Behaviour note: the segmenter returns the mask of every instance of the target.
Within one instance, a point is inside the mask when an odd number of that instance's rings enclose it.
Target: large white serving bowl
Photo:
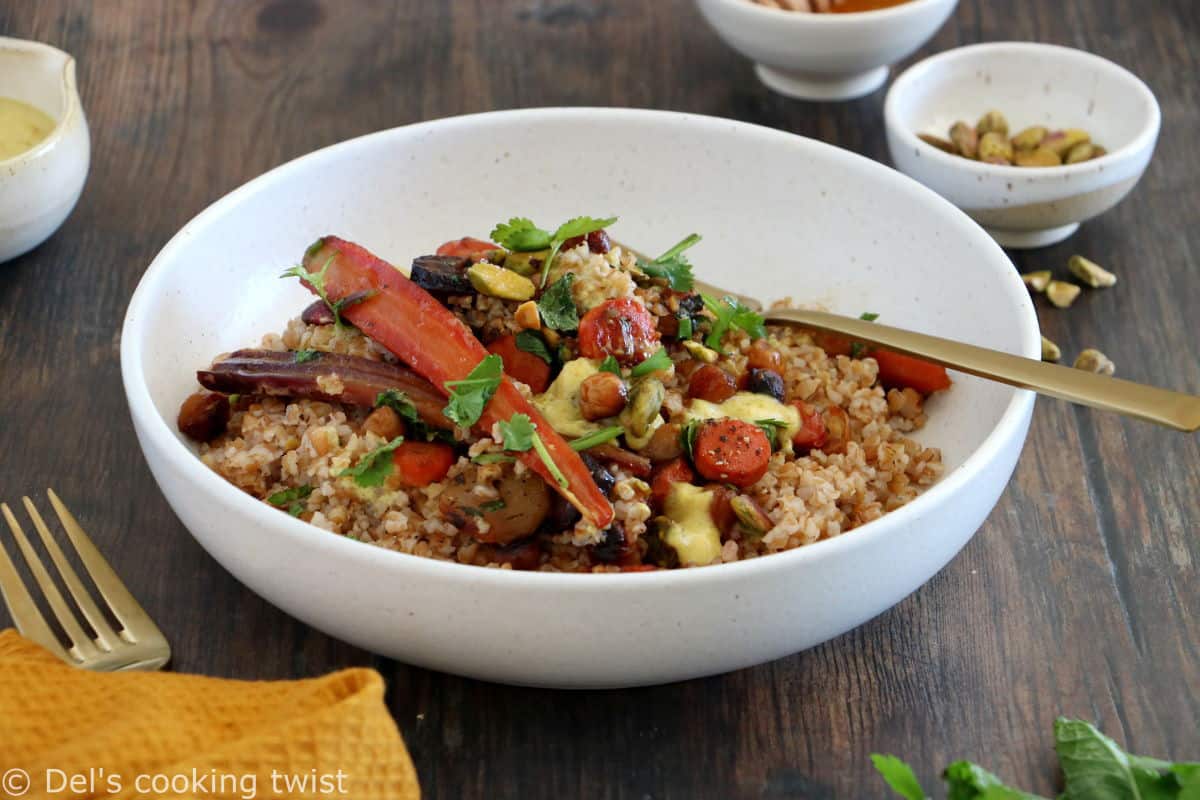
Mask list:
[[[1023,42],[998,42],[963,47],[937,54],[910,67],[891,85],[885,104],[886,132],[892,159],[897,168],[948,198],[986,228],[1004,247],[1029,248],[1049,246],[1072,235],[1081,223],[1112,208],[1132,190],[1148,166],[1159,135],[1162,115],[1154,95],[1144,82],[1123,67],[1089,52],[1053,45]],[[1004,112],[1014,133],[1026,127],[1082,128],[1109,151],[1106,156],[1086,162],[1052,168],[1026,168],[985,163],[950,155],[918,139],[918,132],[946,137],[951,124],[961,119],[973,123],[991,108]]]
[[[786,96],[813,101],[851,100],[874,92],[886,82],[890,65],[913,53],[939,30],[956,6],[959,0],[910,0],[900,5],[873,11],[842,14],[793,12],[761,5],[746,0],[696,0],[704,17],[726,44],[756,62],[756,74],[766,86]]]
[[[803,650],[855,627],[899,602],[945,565],[979,528],[1006,485],[1024,441],[1033,405],[1033,395],[957,374],[951,391],[931,401],[922,441],[942,448],[947,469],[941,481],[911,504],[851,533],[790,552],[728,565],[655,573],[562,575],[476,568],[393,552],[324,532],[246,495],[205,467],[174,426],[179,405],[196,387],[194,372],[219,353],[257,342],[263,332],[277,331],[311,299],[297,282],[276,277],[320,234],[336,232],[401,265],[452,237],[486,234],[495,221],[525,214],[548,225],[578,214],[621,214],[613,235],[655,253],[692,231],[705,235],[693,258],[701,277],[767,298],[787,295],[856,315],[869,309],[892,323],[1036,358],[1041,350],[1037,322],[1026,290],[1002,251],[977,225],[937,195],[894,171],[846,151],[777,131],[716,118],[640,110],[543,109],[458,117],[389,130],[335,145],[279,167],[223,198],[186,225],[152,262],[129,305],[122,337],[122,373],[138,439],[160,487],[186,527],[221,564],[262,597],[322,631],[373,651],[424,667],[506,683],[579,688],[653,684],[730,671]]]

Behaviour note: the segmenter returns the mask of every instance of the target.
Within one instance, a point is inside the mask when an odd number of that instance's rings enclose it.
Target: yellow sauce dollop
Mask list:
[[[57,124],[52,118],[32,105],[8,97],[0,97],[0,160],[12,158],[31,149],[48,137]]]

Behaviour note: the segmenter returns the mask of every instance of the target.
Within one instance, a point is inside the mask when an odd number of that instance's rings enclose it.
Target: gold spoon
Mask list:
[[[842,335],[973,375],[1098,409],[1115,412],[1185,432],[1200,430],[1200,397],[1088,372],[943,338],[825,312],[794,309],[773,309],[764,311],[762,303],[751,297],[734,293],[696,279],[694,290],[718,298],[729,296],[747,307],[763,313],[767,323],[794,325]],[[636,251],[621,245],[640,257]]]

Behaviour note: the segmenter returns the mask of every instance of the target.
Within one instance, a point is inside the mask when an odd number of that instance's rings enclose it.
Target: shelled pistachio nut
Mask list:
[[[1063,281],[1051,280],[1046,289],[1046,294],[1051,303],[1057,307],[1062,308],[1067,308],[1074,302],[1081,292],[1081,288],[1077,285]]]
[[[1091,288],[1106,288],[1115,285],[1118,277],[1094,262],[1080,255],[1072,255],[1068,261],[1068,269],[1078,279]]]
[[[1034,126],[1023,129],[1012,138],[1013,147],[1019,150],[1033,150],[1039,147],[1048,132],[1047,128],[1043,126]]]
[[[1032,290],[1038,292],[1044,292],[1052,279],[1052,274],[1050,270],[1041,270],[1022,274],[1021,277],[1026,286]]]
[[[960,121],[953,124],[949,132],[950,139],[954,144],[959,155],[973,159],[978,157],[978,134],[974,127],[965,122]]]
[[[1102,352],[1093,348],[1089,348],[1082,351],[1076,359],[1073,365],[1075,368],[1090,372],[1111,376],[1115,371],[1115,364]]]
[[[953,142],[931,134],[923,133],[919,133],[918,138],[930,145],[942,151],[956,156],[959,152]]]
[[[1049,362],[1058,362],[1061,358],[1061,350],[1058,345],[1043,335],[1041,338],[1041,360]]]
[[[1045,147],[1039,147],[1034,150],[1019,150],[1015,152],[1013,162],[1016,166],[1027,167],[1052,167],[1061,165],[1061,157],[1052,149]]]
[[[1006,138],[1009,130],[1008,122],[1004,114],[996,110],[990,110],[981,117],[976,124],[976,130],[981,136],[990,133],[996,133]]]
[[[978,153],[980,160],[996,163],[1011,163],[1014,155],[1014,150],[1010,141],[1001,132],[991,131],[982,135],[978,144]]]

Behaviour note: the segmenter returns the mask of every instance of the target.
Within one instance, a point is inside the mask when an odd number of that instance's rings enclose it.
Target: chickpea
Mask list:
[[[747,368],[770,370],[777,372],[782,372],[782,356],[779,351],[773,348],[763,339],[755,340],[747,356]]]
[[[372,411],[363,424],[363,431],[374,433],[385,440],[390,441],[403,434],[404,430],[403,422],[396,411],[388,406],[381,406]]]
[[[617,416],[625,407],[628,395],[627,389],[621,377],[611,372],[600,372],[586,378],[580,386],[579,401],[581,414],[585,419],[592,421]]]

